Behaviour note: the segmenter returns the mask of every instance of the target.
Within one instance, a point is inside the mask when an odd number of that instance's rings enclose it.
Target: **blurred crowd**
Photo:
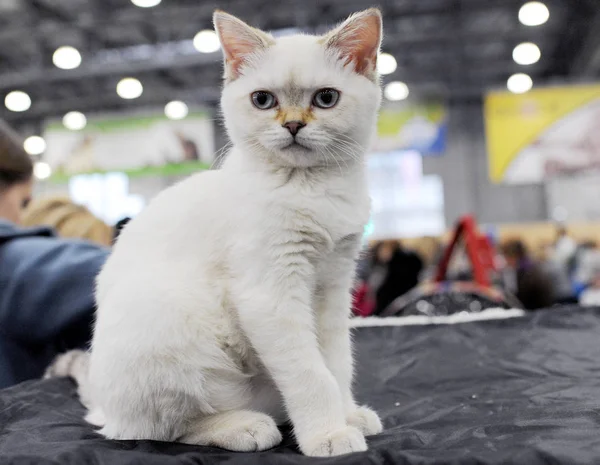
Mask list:
[[[600,306],[600,250],[596,241],[590,240],[579,243],[570,236],[566,227],[557,225],[555,242],[540,245],[536,250],[530,251],[522,238],[513,238],[493,245],[496,272],[491,275],[492,284],[515,297],[529,311],[558,305],[577,304],[588,306]],[[412,247],[403,245],[402,241],[389,240],[372,243],[359,264],[358,281],[355,291],[355,311],[359,316],[380,315],[396,300],[416,288],[419,284],[428,283],[434,280],[445,249],[443,241],[433,238],[424,238],[412,243]],[[454,281],[473,281],[472,266],[465,251],[461,249],[452,258],[446,279]]]
[[[597,293],[600,276],[600,250],[595,240],[589,240],[579,243],[570,236],[566,227],[558,225],[555,242],[548,244],[540,244],[537,250],[530,251],[522,239],[513,239],[506,242],[500,248],[503,267],[502,284],[518,298],[527,309],[534,309],[549,307],[553,305],[581,303],[583,305],[598,305]]]

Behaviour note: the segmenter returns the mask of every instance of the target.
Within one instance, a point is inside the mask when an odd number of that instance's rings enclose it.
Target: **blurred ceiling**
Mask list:
[[[192,39],[199,30],[211,28],[211,16],[215,7],[231,12],[253,25],[269,30],[296,28],[307,31],[321,31],[346,17],[350,13],[373,5],[370,0],[221,0],[217,2],[203,2],[199,0],[164,0],[154,8],[139,8],[127,0],[0,0],[0,98],[16,89],[30,94],[32,105],[26,112],[12,112],[0,105],[0,116],[16,125],[37,124],[50,117],[60,117],[72,109],[88,113],[145,107],[161,107],[173,98],[192,104],[217,104],[220,85],[220,52],[204,54],[193,48]],[[479,99],[486,89],[505,88],[508,76],[516,72],[527,72],[537,85],[560,81],[589,80],[600,75],[600,0],[544,0],[550,11],[550,21],[538,27],[523,26],[518,19],[518,12],[525,0],[381,0],[385,33],[383,51],[394,55],[398,65],[395,72],[384,77],[384,82],[399,80],[407,83],[412,96],[445,98],[453,100]],[[81,52],[82,62],[77,69],[61,70],[52,64],[54,50],[63,45],[73,46]],[[512,58],[513,47],[524,41],[536,42],[542,53],[539,63],[526,66],[517,65]],[[135,100],[123,100],[115,91],[118,81],[125,77],[135,77],[143,83],[144,93]]]

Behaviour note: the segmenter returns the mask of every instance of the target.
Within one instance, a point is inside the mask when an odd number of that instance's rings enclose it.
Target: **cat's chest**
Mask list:
[[[349,237],[362,233],[364,226],[369,219],[370,201],[368,195],[361,195],[357,192],[346,193],[335,190],[324,189],[320,191],[305,193],[301,196],[295,196],[290,199],[280,199],[279,208],[275,208],[270,211],[281,211],[280,217],[282,221],[280,225],[283,230],[296,231],[314,239],[314,243],[320,243],[319,247],[330,251],[336,248],[339,243],[344,241]]]
[[[236,209],[237,217],[241,220],[235,224],[248,224],[244,230],[247,238],[251,236],[256,244],[273,246],[277,251],[280,245],[294,249],[312,250],[311,255],[319,256],[335,249],[337,244],[351,236],[362,235],[370,213],[370,200],[364,176],[359,173],[345,178],[315,180],[300,176],[282,184],[279,178],[252,176],[250,187],[241,190],[237,204],[248,208]]]
[[[363,198],[357,195],[341,195],[338,193],[326,192],[315,200],[313,211],[315,220],[328,229],[334,241],[338,242],[347,236],[361,231],[368,220],[369,216],[369,197]]]

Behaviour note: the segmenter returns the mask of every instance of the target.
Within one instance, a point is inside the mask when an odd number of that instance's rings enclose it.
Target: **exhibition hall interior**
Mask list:
[[[227,185],[220,184],[201,199],[180,197],[169,219],[142,222],[156,196],[196,175],[199,185],[210,170],[223,170],[233,147],[221,105],[222,87],[236,86],[236,54],[258,28],[266,49],[297,34],[324,36],[354,13],[378,7],[384,30],[372,80],[359,75],[365,85],[381,84],[381,102],[372,136],[359,161],[369,186],[370,212],[361,223],[359,209],[333,210],[327,220],[335,225],[357,221],[360,238],[350,292],[329,305],[346,307],[355,345],[354,396],[380,414],[384,433],[364,429],[368,450],[325,448],[331,464],[600,464],[600,141],[600,0],[0,0],[0,463],[199,464],[232,463],[248,464],[313,463],[292,415],[279,446],[232,452],[218,442],[180,444],[179,438],[132,437],[114,441],[84,420],[86,405],[76,357],[51,366],[55,357],[73,349],[86,351],[92,339],[103,279],[97,278],[109,256],[159,237],[154,249],[163,262],[151,264],[151,253],[138,252],[140,275],[172,276],[168,270],[179,260],[194,260],[195,250],[208,250],[215,258],[226,243],[247,245],[227,254],[232,261],[247,259],[246,251],[263,249],[264,257],[273,255],[268,237],[262,245],[247,224],[270,228],[282,213],[274,208],[260,220],[236,221],[261,208],[251,195],[236,205],[227,222],[236,239],[214,233],[210,221],[198,227],[202,210],[213,212]],[[236,32],[240,48],[229,48],[212,24],[215,9],[230,13],[254,28]],[[259,51],[241,64],[276,80],[276,69],[261,65]],[[258,106],[261,98],[274,97],[267,89],[257,88],[245,102],[269,113],[281,110]],[[220,282],[232,267],[214,263],[206,280]],[[328,83],[324,91],[342,109],[347,94]],[[201,247],[161,248],[191,234]],[[283,123],[294,139],[311,127],[303,122]],[[177,300],[165,295],[164,319],[173,319]],[[316,309],[328,286],[315,283],[311,303]],[[318,119],[326,105],[319,100],[316,92],[309,113]],[[342,178],[349,161],[334,155],[333,168]],[[315,338],[325,360],[325,335]],[[289,61],[306,60],[302,46]],[[274,314],[285,298],[273,295]],[[180,367],[178,348],[167,354]],[[342,152],[357,141],[346,135]],[[223,299],[236,312],[229,289]],[[323,192],[340,189],[332,180]],[[166,279],[147,287],[169,287]],[[121,267],[137,259],[120,257]],[[349,73],[350,58],[338,71]],[[276,272],[264,269],[265,283]],[[200,291],[179,284],[183,293]]]

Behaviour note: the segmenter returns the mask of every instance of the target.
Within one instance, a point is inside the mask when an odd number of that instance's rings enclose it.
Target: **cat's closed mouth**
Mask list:
[[[297,148],[301,148],[305,150],[313,150],[308,147],[302,144],[297,141],[293,141],[293,142],[283,148],[282,150],[292,149]]]

